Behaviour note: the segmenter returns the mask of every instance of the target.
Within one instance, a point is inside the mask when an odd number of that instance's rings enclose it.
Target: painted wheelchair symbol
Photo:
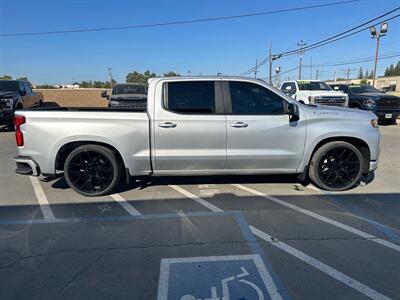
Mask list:
[[[229,290],[229,286],[228,283],[237,280],[241,283],[249,286],[253,289],[254,289],[258,296],[258,300],[264,300],[264,296],[262,290],[255,284],[245,279],[243,279],[244,277],[249,276],[249,274],[245,268],[241,266],[242,273],[222,279],[221,281],[222,289],[222,298],[218,297],[217,292],[217,290],[215,286],[211,287],[211,298],[196,298],[192,295],[185,295],[180,298],[180,300],[230,300]]]

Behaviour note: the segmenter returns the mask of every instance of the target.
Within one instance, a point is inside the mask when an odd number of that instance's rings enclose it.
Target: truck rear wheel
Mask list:
[[[334,141],[321,146],[314,154],[310,162],[309,171],[309,176],[312,182],[317,186],[325,190],[332,191],[342,191],[350,189],[356,185],[360,180],[362,173],[364,161],[361,152],[356,147],[349,143],[340,141]]]
[[[120,181],[122,167],[114,151],[108,148],[98,145],[83,145],[73,150],[67,157],[64,166],[64,176],[69,186],[77,192],[85,196],[99,196],[107,194],[111,192]]]

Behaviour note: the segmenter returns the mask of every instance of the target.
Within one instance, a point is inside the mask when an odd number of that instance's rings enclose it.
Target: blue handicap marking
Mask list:
[[[239,300],[252,299],[258,300],[271,299],[282,299],[275,286],[260,256],[257,254],[253,255],[216,256],[206,257],[170,258],[161,260],[160,277],[158,291],[158,300],[165,300],[169,299],[180,300],[224,300],[235,299]]]

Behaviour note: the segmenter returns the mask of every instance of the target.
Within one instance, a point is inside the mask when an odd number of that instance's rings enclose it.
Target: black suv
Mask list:
[[[43,103],[43,97],[42,93],[37,92],[33,92],[29,83],[29,82],[21,80],[0,80],[0,125],[6,124],[8,127],[13,128],[13,118],[15,110],[39,106]]]
[[[400,114],[400,97],[395,96],[382,93],[382,92],[372,86],[365,84],[352,84],[348,85],[344,84],[330,84],[331,88],[337,91],[341,91],[349,95],[349,108],[356,108],[370,111],[374,113],[378,117],[379,121],[385,121],[394,122]]]

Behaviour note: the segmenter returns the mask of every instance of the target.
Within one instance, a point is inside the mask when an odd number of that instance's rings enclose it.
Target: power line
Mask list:
[[[398,10],[400,10],[400,7],[396,7],[396,8],[389,11],[385,13],[371,19],[363,23],[351,28],[344,31],[322,40],[304,47],[304,50],[312,49],[321,44],[325,45],[328,41],[334,40],[335,41],[338,39],[335,39],[344,35],[362,27],[368,24],[384,17]],[[280,53],[279,54],[279,55],[284,56],[286,56],[290,54],[297,54],[298,50],[296,49],[294,50],[287,51]],[[370,26],[374,26],[375,25],[370,25],[367,27],[365,27],[360,30],[353,33],[349,35],[344,36],[346,37],[355,34],[364,30],[369,29]],[[400,15],[395,16],[383,21],[379,21],[376,25],[377,25],[382,22],[387,21],[399,16]]]
[[[368,59],[364,59],[360,60],[343,62],[339,63],[330,63],[317,65],[313,65],[313,67],[326,67],[337,66],[353,64],[361,63],[366,62],[374,61],[376,59],[374,58],[370,58]],[[397,57],[400,57],[400,54],[396,54],[394,55],[388,55],[380,56],[379,58],[380,60],[385,59]],[[311,67],[309,66],[303,66],[306,67]]]
[[[17,36],[40,35],[62,34],[73,33],[93,32],[100,31],[107,31],[122,30],[155,27],[189,24],[195,23],[225,20],[252,17],[268,15],[303,10],[332,6],[358,2],[362,0],[345,0],[347,1],[334,2],[316,5],[299,7],[270,11],[255,13],[244,14],[228,16],[214,17],[188,20],[146,24],[125,26],[111,27],[103,27],[82,29],[60,30],[51,31],[33,32],[7,33],[1,33],[0,37]]]
[[[361,24],[351,28],[347,30],[332,36],[324,39],[320,41],[309,45],[303,48],[305,50],[309,50],[317,48],[337,41],[359,33],[365,30],[368,30],[370,26],[374,26],[378,25],[382,22],[385,22],[396,18],[400,16],[400,14],[396,15],[374,24],[363,28],[351,33],[348,33],[363,26],[367,24],[377,20],[394,12],[395,11],[400,10],[400,6],[396,8],[383,14],[373,18]],[[293,55],[298,53],[298,49],[287,51],[274,55],[272,56],[279,58],[285,56]],[[254,67],[243,73],[239,76],[244,76],[250,73],[254,70]],[[261,61],[259,65],[260,66],[264,64],[268,61],[268,57]],[[343,36],[341,35],[346,34]]]

